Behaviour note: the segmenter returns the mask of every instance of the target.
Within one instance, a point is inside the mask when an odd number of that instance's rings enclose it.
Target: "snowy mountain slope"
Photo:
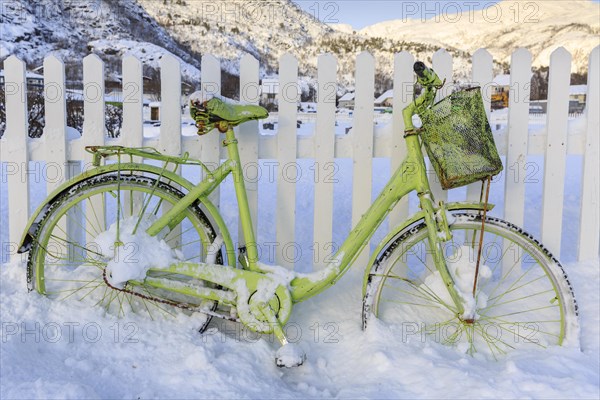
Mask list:
[[[109,63],[108,68],[113,71],[118,68],[121,56],[128,52],[133,52],[149,65],[154,67],[158,65],[159,57],[167,51],[172,53],[182,60],[184,73],[189,72],[190,78],[197,78],[199,63],[199,56],[196,60],[192,51],[171,38],[170,34],[155,21],[134,1],[129,0],[119,1],[35,0],[19,0],[2,3],[1,11],[2,23],[0,29],[2,40],[0,46],[0,61],[13,53],[33,67],[41,65],[44,56],[51,51],[57,53],[67,63],[80,63],[82,57],[93,50]]]
[[[534,2],[524,1],[504,0],[486,10],[469,11],[466,7],[461,14],[451,13],[456,7],[447,7],[448,13],[443,12],[440,16],[422,20],[423,9],[417,9],[411,13],[413,18],[382,22],[362,29],[360,34],[376,37],[384,37],[400,40],[409,38],[414,41],[440,46],[450,46],[460,48],[471,53],[480,48],[487,48],[498,61],[509,62],[511,53],[518,47],[525,47],[533,53],[533,66],[548,65],[551,52],[561,45],[573,54],[573,71],[583,72],[587,70],[588,57],[592,49],[600,44],[600,4],[588,0],[566,1],[543,0]]]
[[[269,68],[276,67],[278,58],[285,52],[296,53],[301,50],[311,48],[317,38],[331,33],[332,29],[316,20],[289,1],[254,2],[230,1],[207,2],[201,1],[172,1],[138,0],[139,4],[160,24],[178,40],[189,45],[197,53],[212,53],[226,60],[236,60],[244,53],[249,53],[258,59]],[[317,54],[313,54],[311,58],[316,58]],[[308,61],[314,64],[316,60]]]
[[[490,22],[493,12],[474,11],[472,22],[466,14],[456,23],[456,15],[442,14],[437,23],[434,19],[422,23],[420,19],[382,22],[354,34],[349,26],[339,25],[331,27],[315,19],[289,0],[258,2],[227,0],[212,2],[193,0],[97,0],[84,2],[77,0],[17,0],[3,3],[0,50],[0,61],[13,53],[24,59],[32,66],[39,66],[48,51],[57,51],[67,63],[76,64],[91,51],[106,59],[110,72],[119,71],[121,55],[133,53],[154,68],[166,50],[183,60],[184,78],[197,83],[201,54],[211,53],[221,59],[222,69],[229,74],[238,75],[240,57],[248,52],[260,60],[261,77],[277,73],[279,58],[288,51],[298,58],[300,75],[315,77],[318,55],[329,51],[338,57],[338,79],[342,85],[353,85],[356,55],[363,51],[369,51],[375,56],[377,69],[376,90],[381,93],[391,87],[394,53],[404,50],[429,63],[437,48],[445,47],[454,57],[455,80],[468,80],[472,52],[481,46],[487,48],[494,54],[498,72],[517,46],[528,47],[534,54],[534,65],[547,65],[550,52],[559,45],[567,47],[574,56],[574,71],[585,71],[590,50],[599,42],[599,4],[586,1],[570,2],[568,8],[560,1],[525,2],[505,1],[498,4],[502,17],[496,22]],[[533,16],[529,7],[532,3],[537,7]]]
[[[199,53],[211,53],[221,58],[223,68],[236,75],[239,67],[238,60],[246,52],[260,60],[262,76],[277,73],[279,58],[288,51],[298,59],[300,75],[315,76],[318,55],[329,51],[338,57],[339,77],[342,84],[349,84],[354,81],[355,56],[363,51],[369,51],[376,57],[378,78],[375,86],[382,91],[391,85],[394,53],[404,50],[409,51],[431,61],[431,55],[440,47],[409,40],[394,40],[352,34],[352,30],[331,27],[317,20],[289,0],[279,0],[264,2],[247,2],[236,0],[227,0],[211,3],[200,1],[172,1],[138,0],[141,6],[179,41]],[[448,45],[447,49],[455,57],[457,68],[469,65],[470,54]]]
[[[173,54],[164,48],[152,43],[129,40],[119,40],[101,39],[88,42],[88,49],[93,52],[100,54],[108,54],[113,53],[122,56],[126,54],[133,55],[139,59],[145,64],[150,66],[155,69],[159,69],[160,61],[165,54]],[[196,82],[200,80],[200,69],[195,66],[190,64],[175,56],[180,60],[182,76],[188,80]]]
[[[119,69],[120,57],[127,53],[135,54],[146,64],[155,67],[164,51],[156,48],[160,46],[184,60],[184,76],[195,82],[201,54],[211,53],[221,59],[221,66],[225,72],[235,75],[239,74],[239,59],[247,52],[260,60],[262,76],[277,73],[279,58],[288,51],[298,58],[300,75],[315,76],[318,55],[325,52],[337,54],[339,67],[339,78],[342,84],[349,84],[354,80],[355,56],[365,50],[370,51],[377,60],[377,88],[381,91],[390,87],[394,53],[405,50],[418,54],[429,60],[438,47],[404,40],[399,41],[356,35],[335,30],[312,17],[289,0],[258,2],[227,0],[215,2],[172,0],[122,0],[118,2],[99,0],[84,2],[73,0],[15,0],[2,7],[2,43],[0,47],[0,60],[14,53],[33,66],[40,65],[44,56],[51,51],[57,52],[67,63],[76,64],[91,50],[109,62],[108,69],[114,71]],[[470,54],[448,46],[448,50],[455,56],[457,68],[469,65]]]

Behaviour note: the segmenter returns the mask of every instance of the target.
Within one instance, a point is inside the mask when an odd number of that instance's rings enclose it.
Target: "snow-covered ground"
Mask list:
[[[220,330],[210,328],[207,334],[198,335],[196,319],[182,314],[173,319],[152,321],[144,318],[119,319],[96,310],[74,308],[25,291],[23,266],[18,264],[4,265],[0,271],[2,321],[1,384],[0,397],[4,399],[61,398],[77,399],[92,398],[440,398],[582,398],[597,399],[599,395],[599,263],[595,262],[566,265],[581,304],[582,349],[559,347],[513,355],[495,362],[462,354],[452,348],[428,341],[422,342],[418,336],[392,334],[384,323],[373,323],[364,333],[360,327],[360,280],[356,274],[349,275],[331,290],[296,307],[287,331],[308,354],[308,361],[297,369],[278,369],[274,363],[275,340],[269,336],[261,339],[233,323],[222,324]]]
[[[364,333],[361,329],[361,268],[351,271],[334,288],[294,308],[287,333],[307,352],[308,359],[304,366],[293,369],[278,369],[274,363],[274,353],[278,346],[271,335],[261,338],[233,323],[213,321],[208,333],[199,336],[197,317],[180,314],[176,318],[152,320],[135,315],[120,319],[97,310],[51,301],[35,293],[27,293],[24,264],[18,259],[0,268],[0,317],[1,321],[0,398],[143,398],[534,398],[600,398],[600,264],[598,260],[574,263],[577,242],[581,164],[581,156],[568,156],[562,256],[580,305],[581,349],[560,347],[511,355],[496,362],[463,354],[457,350],[407,333],[404,337],[392,333],[385,324],[376,321]],[[298,183],[296,238],[304,251],[297,265],[299,270],[310,269],[313,213],[312,193],[314,182],[311,172],[312,160],[299,160],[302,177]],[[350,229],[352,160],[339,158],[334,195],[334,242],[340,244]],[[276,182],[266,173],[259,183],[258,243],[274,241]],[[539,237],[543,167],[542,157],[530,157],[529,161],[541,167],[538,180],[527,184],[525,228]],[[232,183],[227,181],[222,192],[221,209],[235,237],[237,226]],[[380,191],[390,174],[389,159],[374,159],[373,195]],[[504,183],[502,178],[493,184],[491,202],[498,204],[491,214],[502,216]],[[0,179],[0,216],[6,222],[6,179]],[[32,203],[43,200],[45,185],[32,185]],[[450,191],[449,200],[464,198],[464,189]],[[311,134],[309,120],[298,133]],[[411,197],[410,209],[416,211],[416,201]],[[5,242],[5,222],[0,222]],[[376,236],[375,241],[384,233],[384,228]]]

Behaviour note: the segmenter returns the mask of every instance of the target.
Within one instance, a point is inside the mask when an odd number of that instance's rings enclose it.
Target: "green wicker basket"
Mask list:
[[[420,115],[423,125],[421,136],[431,162],[439,178],[443,190],[462,186],[499,174],[503,169],[502,163],[497,150],[486,114],[479,87],[476,87],[456,92],[423,111]]]

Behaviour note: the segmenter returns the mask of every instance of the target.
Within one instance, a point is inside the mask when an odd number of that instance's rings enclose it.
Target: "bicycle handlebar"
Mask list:
[[[427,68],[423,62],[419,61],[416,61],[413,67],[414,71],[418,77],[423,78],[424,76],[424,72]]]
[[[436,90],[442,87],[444,83],[440,79],[433,69],[429,68],[421,61],[417,61],[412,68],[417,76],[417,82],[422,85],[424,89],[421,95],[407,106],[403,111],[403,116],[405,127],[405,137],[407,133],[416,132],[412,121],[412,115],[417,114],[425,108],[431,105],[434,101]]]
[[[414,63],[413,69],[417,77],[417,81],[422,85],[427,88],[431,88],[432,87],[437,88],[442,87],[443,83],[433,69],[428,68],[423,62],[419,61]]]

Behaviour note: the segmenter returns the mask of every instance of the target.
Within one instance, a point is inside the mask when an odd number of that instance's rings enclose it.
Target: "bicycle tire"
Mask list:
[[[181,199],[184,195],[180,190],[167,183],[152,177],[128,173],[113,173],[89,178],[77,183],[58,196],[47,208],[36,230],[28,258],[28,280],[35,282],[34,287],[39,293],[58,300],[76,301],[90,305],[104,307],[107,311],[123,315],[131,311],[147,313],[153,320],[155,315],[174,315],[180,310],[215,310],[218,305],[216,301],[208,300],[200,301],[189,296],[179,295],[142,284],[135,287],[114,288],[107,282],[105,268],[109,261],[105,254],[105,249],[99,249],[94,240],[116,221],[118,215],[127,215],[125,198],[131,203],[130,218],[148,219],[152,216],[144,211],[152,210],[155,216]],[[187,261],[204,261],[207,246],[214,241],[218,233],[197,200],[183,212],[184,217],[162,237],[162,241],[185,256]],[[157,276],[161,279],[177,280],[184,283],[202,285],[207,283],[194,281],[186,277],[171,274]],[[206,329],[211,319],[210,315],[203,313],[204,320],[200,320],[200,333]],[[135,262],[133,252],[128,253],[129,242],[122,247],[125,254],[121,255],[124,261],[129,257]],[[223,264],[223,252],[219,249],[213,257],[216,264]]]
[[[486,221],[480,273],[476,295],[473,299],[476,319],[467,321],[458,313],[428,256],[427,228],[424,222],[417,223],[395,236],[379,255],[370,270],[363,302],[363,327],[367,326],[369,318],[373,315],[389,324],[390,328],[402,335],[403,341],[435,342],[455,346],[471,354],[478,352],[495,357],[521,348],[540,348],[568,343],[578,343],[577,305],[570,282],[562,266],[542,244],[520,228],[506,221],[488,216]],[[470,262],[463,263],[456,256],[465,256],[464,246],[479,245],[472,232],[480,232],[482,218],[479,214],[455,213],[450,227],[454,236],[452,241],[444,243],[444,255],[454,265],[471,265],[471,269],[458,267],[450,273],[457,280],[474,274],[475,251],[468,250]]]

